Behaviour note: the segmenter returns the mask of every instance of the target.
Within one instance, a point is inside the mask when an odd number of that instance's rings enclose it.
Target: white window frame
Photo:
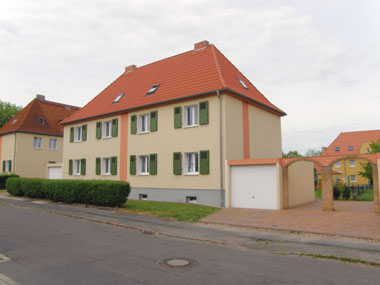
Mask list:
[[[33,148],[36,149],[42,149],[42,137],[34,137],[33,144]]]
[[[10,160],[5,160],[5,167],[4,172],[11,172],[10,165]]]
[[[49,140],[49,150],[57,150],[57,139],[51,138]],[[55,143],[52,143],[53,142]]]
[[[102,158],[101,170],[101,174],[106,176],[111,175],[111,158],[109,157],[105,157],[107,158]]]
[[[109,121],[104,121],[102,124],[102,138],[111,138],[112,130],[112,122],[111,120]]]
[[[341,166],[341,165],[340,161],[336,161],[338,162],[335,162],[334,167],[336,168],[340,168]]]
[[[150,122],[149,121],[149,114],[140,114],[142,115],[138,115],[138,133],[140,134],[144,133],[148,133],[149,131]]]
[[[185,127],[191,127],[198,126],[199,122],[199,112],[198,105],[191,105],[189,106],[185,106],[184,109],[185,109],[184,116]]]
[[[75,127],[74,130],[74,142],[81,142],[82,140],[82,128],[80,125],[79,127]]]
[[[356,180],[356,175],[350,175],[350,182],[354,182],[355,184]],[[352,179],[353,178],[355,179]]]
[[[138,170],[138,175],[149,175],[149,159],[148,155],[142,155],[138,156],[137,164]]]
[[[350,160],[349,162],[349,166],[353,168],[356,167],[356,161],[354,160]]]
[[[184,162],[185,163],[184,167],[185,171],[185,175],[198,175],[199,173],[199,156],[198,152],[188,152],[190,153],[185,153],[185,157]]]
[[[75,159],[77,160],[73,160],[73,176],[77,176],[81,175],[81,160],[79,159]]]

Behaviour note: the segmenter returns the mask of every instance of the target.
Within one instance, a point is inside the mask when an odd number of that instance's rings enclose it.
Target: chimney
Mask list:
[[[202,41],[194,44],[194,49],[195,51],[201,49],[206,48],[209,44],[209,42],[205,40],[206,41]]]
[[[45,96],[40,94],[36,94],[36,99],[43,101],[45,101]]]
[[[125,67],[125,72],[127,72],[125,73],[130,72],[136,69],[136,65],[132,65]]]

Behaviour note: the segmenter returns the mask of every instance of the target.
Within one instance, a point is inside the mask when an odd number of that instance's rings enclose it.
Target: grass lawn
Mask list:
[[[3,192],[7,192],[7,190],[5,189],[0,189],[0,193]]]
[[[368,190],[363,192],[362,192],[353,199],[352,194],[349,200],[360,201],[374,201],[373,192],[373,190]],[[322,190],[320,189],[316,189],[315,192],[315,199],[322,199]],[[337,199],[339,200],[343,200],[341,196]]]
[[[133,212],[140,213],[148,213],[158,217],[171,218],[180,221],[196,222],[201,219],[221,209],[220,208],[191,204],[174,203],[164,202],[143,201],[139,200],[128,200],[123,206],[123,208]]]

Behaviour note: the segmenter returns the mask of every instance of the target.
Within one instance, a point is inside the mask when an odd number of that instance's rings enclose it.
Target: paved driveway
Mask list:
[[[246,226],[251,227],[305,232],[363,238],[369,239],[380,240],[380,215],[373,212],[373,202],[343,201],[335,201],[335,212],[322,212],[322,200],[316,200],[309,204],[289,209],[281,210],[260,210],[233,208],[226,208],[211,215],[202,220],[202,222]]]

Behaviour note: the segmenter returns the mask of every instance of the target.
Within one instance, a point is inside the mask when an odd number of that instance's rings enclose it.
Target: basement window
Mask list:
[[[244,81],[240,78],[237,78],[237,79],[243,87],[247,90],[248,90],[248,88]]]
[[[139,200],[148,200],[148,195],[146,194],[139,194]]]
[[[195,196],[186,196],[186,203],[191,203],[196,204],[197,202],[197,197]]]
[[[124,93],[122,93],[118,95],[113,102],[114,103],[118,103],[120,100],[124,95]]]
[[[151,89],[148,90],[147,95],[151,95],[151,94],[155,93],[155,91],[159,88],[160,84],[156,84],[154,85],[153,85]]]

